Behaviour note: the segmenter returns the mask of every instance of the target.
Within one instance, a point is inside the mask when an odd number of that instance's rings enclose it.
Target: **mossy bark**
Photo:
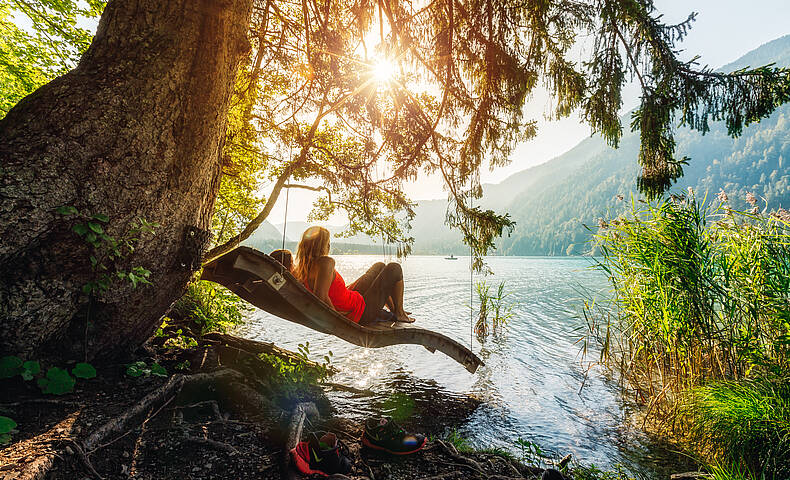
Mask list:
[[[220,157],[228,104],[239,62],[250,50],[247,34],[252,0],[110,0],[101,19],[95,38],[77,68],[37,90],[14,107],[0,123],[0,354],[21,354],[29,358],[82,356],[88,298],[79,291],[92,277],[89,247],[70,230],[71,223],[55,211],[59,205],[72,205],[82,212],[108,214],[107,234],[119,237],[139,218],[162,225],[115,269],[141,265],[151,271],[152,286],[133,287],[127,282],[116,281],[107,293],[100,294],[91,310],[88,357],[110,357],[138,345],[149,337],[172,302],[179,297],[193,272],[176,261],[187,226],[208,229],[221,173]]]

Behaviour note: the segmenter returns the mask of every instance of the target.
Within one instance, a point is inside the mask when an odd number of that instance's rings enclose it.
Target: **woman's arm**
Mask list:
[[[332,302],[328,295],[329,289],[334,279],[335,265],[335,261],[331,257],[326,256],[319,258],[316,262],[316,268],[317,268],[314,294],[321,300],[334,309],[337,310],[332,303]]]

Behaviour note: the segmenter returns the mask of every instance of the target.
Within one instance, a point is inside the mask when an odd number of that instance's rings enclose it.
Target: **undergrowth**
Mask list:
[[[584,313],[588,329],[584,350],[592,340],[601,348],[600,361],[616,369],[643,407],[645,418],[654,428],[682,440],[712,465],[710,470],[721,478],[789,478],[788,378],[783,372],[790,372],[790,212],[782,209],[771,213],[751,194],[745,200],[753,206],[749,212],[733,211],[723,191],[713,203],[697,199],[690,191],[688,196],[672,196],[657,203],[632,203],[629,213],[610,220],[601,220],[594,240],[601,253],[596,267],[607,275],[614,296],[610,303],[586,302]]]
[[[251,310],[247,303],[229,290],[212,282],[198,280],[190,283],[184,295],[174,304],[170,314],[172,317],[182,319],[195,326],[196,333],[201,335],[211,332],[217,332],[226,333],[244,322],[244,314]]]

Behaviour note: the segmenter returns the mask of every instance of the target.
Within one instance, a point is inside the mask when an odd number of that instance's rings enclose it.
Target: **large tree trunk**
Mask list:
[[[249,50],[247,32],[252,0],[109,0],[93,42],[76,69],[37,90],[14,107],[0,123],[0,355],[20,354],[29,358],[82,356],[88,298],[80,288],[94,277],[90,263],[91,249],[71,230],[72,222],[55,212],[58,206],[71,205],[83,212],[108,214],[107,233],[118,238],[140,217],[160,224],[153,236],[139,243],[135,252],[109,270],[141,266],[150,270],[153,285],[132,287],[129,282],[115,281],[107,292],[99,295],[90,310],[89,357],[108,357],[140,344],[153,333],[161,316],[180,295],[199,261],[180,261],[186,228],[208,229],[221,173],[220,154],[228,103],[239,61]]]

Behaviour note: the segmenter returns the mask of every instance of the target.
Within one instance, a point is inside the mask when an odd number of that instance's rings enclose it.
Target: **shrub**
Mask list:
[[[790,477],[790,380],[786,376],[753,380],[744,380],[739,382],[725,381],[694,389],[682,411],[691,416],[691,437],[701,445],[709,445],[711,449],[710,455],[721,464],[717,467],[723,476],[725,472],[752,472],[768,478],[785,479]]]
[[[224,333],[244,322],[244,313],[252,309],[245,302],[229,290],[212,282],[199,280],[189,284],[186,292],[174,305],[171,311],[171,315],[194,323],[202,334],[215,331]]]
[[[602,345],[601,360],[617,366],[633,388],[655,408],[665,405],[673,406],[682,391],[717,380],[746,378],[750,373],[784,370],[790,363],[790,231],[781,215],[733,212],[726,202],[712,203],[705,207],[693,197],[681,200],[676,197],[656,204],[647,204],[640,208],[634,205],[630,214],[602,224],[594,239],[601,252],[597,267],[606,273],[613,288],[613,301],[607,305],[598,304],[585,312],[590,334]]]

